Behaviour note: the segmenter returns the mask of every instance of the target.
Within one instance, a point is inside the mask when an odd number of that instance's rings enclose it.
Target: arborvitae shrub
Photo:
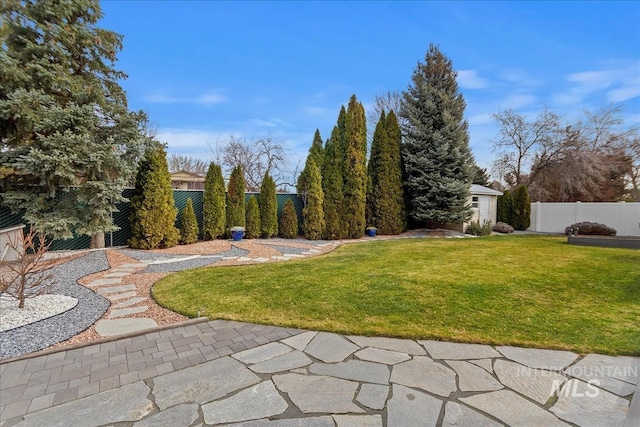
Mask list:
[[[226,211],[227,209],[227,230],[235,226],[240,226],[245,227],[246,223],[245,212],[245,182],[241,166],[237,165],[233,170],[230,177],[228,185]]]
[[[189,244],[196,243],[198,240],[199,229],[196,216],[193,208],[192,199],[188,197],[185,207],[182,212],[181,216],[180,239],[181,244]]]
[[[224,180],[220,166],[210,163],[205,180],[205,185],[203,197],[203,236],[205,240],[215,239],[225,234],[226,212],[226,194]]]
[[[261,233],[260,218],[260,208],[256,197],[253,194],[249,199],[247,203],[246,210],[246,222],[245,237],[250,239],[259,238]]]
[[[262,237],[267,238],[277,236],[278,232],[277,198],[276,191],[276,186],[272,177],[267,172],[263,179],[260,190],[260,225]]]
[[[528,191],[526,186],[522,185],[517,187],[513,196],[513,219],[511,225],[517,230],[525,230],[530,227],[531,207],[531,203]]]
[[[513,193],[509,190],[505,190],[502,196],[498,196],[497,205],[497,222],[503,222],[507,224],[513,224]]]
[[[144,158],[140,163],[136,179],[134,194],[131,199],[131,237],[129,241],[129,246],[136,249],[152,249],[172,247],[177,244],[179,237],[179,230],[174,226],[177,215],[165,151],[161,148],[154,148],[147,151]]]
[[[280,234],[282,237],[292,239],[297,237],[298,233],[298,223],[296,211],[292,201],[291,200],[287,200],[284,205],[283,208],[282,216],[280,220]]]
[[[312,240],[317,240],[322,238],[325,224],[323,209],[323,203],[324,197],[322,189],[320,171],[312,159],[308,161],[307,178],[307,203],[303,210],[303,231],[307,239]]]

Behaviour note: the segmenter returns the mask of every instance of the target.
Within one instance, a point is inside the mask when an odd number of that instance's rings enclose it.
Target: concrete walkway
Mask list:
[[[0,363],[0,426],[202,426],[225,425],[258,426],[501,426],[640,426],[639,358],[592,355],[581,357],[571,352],[426,341],[358,337],[225,321],[209,321],[205,319],[166,329]]]

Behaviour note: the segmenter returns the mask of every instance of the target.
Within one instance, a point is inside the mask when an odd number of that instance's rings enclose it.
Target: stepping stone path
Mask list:
[[[153,328],[158,326],[157,322],[150,318],[139,317],[131,318],[125,318],[130,315],[148,311],[148,305],[132,306],[146,301],[149,297],[138,297],[135,284],[121,285],[124,278],[147,267],[148,263],[127,263],[111,269],[99,279],[93,281],[87,285],[101,295],[109,299],[112,303],[109,315],[95,323],[96,332],[103,337],[108,337],[131,333]]]
[[[95,324],[96,332],[103,337],[110,337],[140,331],[159,326],[154,319],[142,317],[127,317],[132,315],[147,312],[149,307],[143,304],[149,297],[137,296],[135,284],[122,284],[123,280],[129,275],[140,272],[151,265],[176,265],[176,271],[183,269],[178,264],[187,261],[201,259],[210,260],[211,264],[221,261],[234,261],[240,263],[262,263],[272,261],[284,261],[316,255],[329,251],[337,246],[338,242],[314,243],[295,243],[290,245],[280,242],[273,243],[259,240],[249,241],[253,244],[261,245],[281,253],[270,257],[252,256],[250,249],[244,256],[226,256],[222,254],[190,255],[168,257],[165,255],[152,252],[139,252],[146,255],[139,263],[128,263],[110,269],[87,285],[100,295],[111,301],[111,309],[106,316]],[[127,255],[132,255],[131,251],[127,251]]]
[[[306,426],[357,427],[514,426],[603,426],[634,427],[640,425],[639,374],[640,358],[591,355],[583,357],[568,352],[423,341],[360,337],[226,321],[205,321],[197,323],[0,365],[0,392],[0,426],[66,425],[93,427],[110,425],[145,426],[165,425],[178,426],[295,427]],[[113,322],[134,320],[125,318]]]

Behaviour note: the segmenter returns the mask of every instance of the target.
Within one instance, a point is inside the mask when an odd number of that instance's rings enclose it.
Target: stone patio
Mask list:
[[[571,352],[438,342],[348,336],[226,321],[204,321],[91,345],[0,362],[0,426],[137,426],[208,426],[219,425],[250,426],[502,426],[640,426],[640,402],[638,390],[640,358],[593,355],[582,357]]]

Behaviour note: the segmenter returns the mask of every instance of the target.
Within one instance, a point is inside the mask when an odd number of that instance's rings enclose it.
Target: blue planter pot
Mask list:
[[[243,238],[244,232],[245,231],[231,231],[231,234],[234,241],[239,241]]]
[[[372,230],[366,230],[366,232],[367,236],[371,237],[375,237],[377,233],[377,230],[370,229]]]

